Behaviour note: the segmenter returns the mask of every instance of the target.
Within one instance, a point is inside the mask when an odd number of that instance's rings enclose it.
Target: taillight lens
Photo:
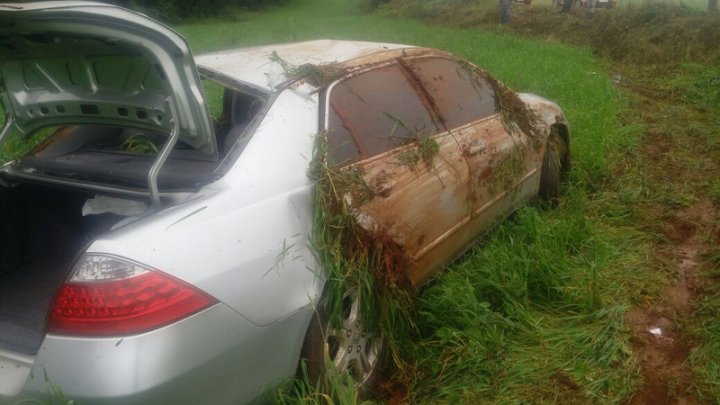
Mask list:
[[[52,306],[49,318],[48,329],[49,333],[79,336],[123,336],[145,332],[169,324],[198,312],[216,303],[215,299],[195,288],[166,274],[120,258],[100,255],[86,255],[77,263],[72,276],[61,288]]]

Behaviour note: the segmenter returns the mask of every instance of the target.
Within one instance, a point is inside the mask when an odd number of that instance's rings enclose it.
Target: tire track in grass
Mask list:
[[[718,218],[718,208],[703,189],[704,179],[718,177],[717,157],[703,137],[683,128],[703,127],[704,115],[672,94],[663,86],[649,81],[640,86],[627,83],[622,87],[630,91],[634,101],[631,105],[632,120],[646,127],[640,148],[641,164],[645,179],[654,190],[651,199],[650,218],[656,220],[655,224],[648,224],[649,229],[664,236],[665,242],[657,245],[656,254],[664,262],[672,277],[658,298],[631,309],[625,316],[625,321],[631,332],[633,345],[638,356],[644,382],[630,400],[630,404],[691,404],[704,402],[697,395],[694,371],[687,362],[697,343],[688,338],[685,323],[694,316],[696,299],[703,293],[704,273],[707,269],[705,258],[712,250],[712,237]],[[638,83],[644,79],[642,73],[631,80]]]
[[[693,303],[698,293],[701,280],[699,274],[702,267],[701,257],[710,247],[698,240],[699,228],[710,222],[706,218],[715,213],[715,208],[709,200],[703,199],[689,207],[679,211],[670,222],[666,236],[671,240],[670,245],[658,249],[658,253],[667,263],[674,273],[674,281],[665,287],[661,302],[632,309],[625,315],[625,320],[632,332],[632,341],[639,356],[644,382],[630,402],[631,404],[696,403],[696,398],[689,392],[693,377],[687,362],[690,351],[690,347],[684,338],[678,320],[692,315]]]

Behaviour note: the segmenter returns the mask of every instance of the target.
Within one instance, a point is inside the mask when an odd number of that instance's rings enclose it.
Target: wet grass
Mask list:
[[[0,164],[1,164],[9,160],[22,155],[28,152],[41,143],[58,128],[56,127],[51,127],[38,130],[36,133],[29,137],[10,136],[0,147]],[[0,104],[0,128],[4,123],[4,110]]]
[[[695,394],[708,402],[716,402],[720,397],[720,361],[720,323],[716,322],[720,314],[720,264],[718,255],[719,251],[716,247],[707,258],[712,265],[703,276],[708,282],[704,287],[704,293],[696,304],[693,318],[686,320],[685,328],[689,336],[694,340],[695,346],[690,355],[689,362],[693,369],[695,378],[697,382],[693,388],[696,390]]]
[[[615,266],[624,266],[622,257],[632,256],[625,248],[645,245],[640,235],[607,235],[581,215],[571,215],[578,208],[565,205],[552,212],[527,207],[490,235],[486,243],[452,266],[424,293],[420,300],[418,326],[424,333],[412,352],[414,376],[410,381],[410,403],[424,403],[545,402],[577,400],[581,402],[620,402],[632,393],[636,380],[634,360],[623,332],[623,314],[628,304],[618,290],[605,287],[617,286],[617,275],[608,270]]]
[[[720,308],[717,249],[719,223],[716,208],[720,202],[716,180],[719,176],[720,148],[717,129],[720,124],[720,110],[712,100],[718,96],[714,87],[707,84],[720,79],[716,66],[693,65],[689,66],[657,66],[643,69],[621,68],[626,82],[620,86],[633,92],[630,110],[622,115],[622,121],[641,128],[641,147],[627,151],[622,156],[622,166],[618,167],[614,185],[618,190],[616,194],[625,206],[643,207],[634,211],[644,214],[633,219],[636,227],[657,235],[658,252],[669,251],[681,257],[682,251],[676,251],[675,244],[690,244],[699,247],[698,268],[690,279],[697,284],[692,293],[697,294],[689,314],[679,314],[671,317],[678,325],[677,329],[691,353],[687,363],[694,378],[687,391],[701,403],[717,403],[720,399],[720,391],[717,384],[720,371],[720,347],[717,343],[720,333],[717,324]],[[683,211],[692,212],[699,219],[689,219],[695,227],[690,235],[677,235],[676,228],[684,224]],[[649,300],[662,306],[666,296],[657,294]],[[673,278],[682,278],[683,274],[673,274]],[[621,173],[622,168],[630,168]]]

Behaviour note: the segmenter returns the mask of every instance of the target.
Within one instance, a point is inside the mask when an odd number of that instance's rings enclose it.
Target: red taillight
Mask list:
[[[61,287],[50,313],[48,328],[49,333],[80,336],[120,336],[145,332],[171,323],[198,312],[216,302],[213,298],[178,280],[160,272],[148,270],[127,278],[92,281],[68,281]]]

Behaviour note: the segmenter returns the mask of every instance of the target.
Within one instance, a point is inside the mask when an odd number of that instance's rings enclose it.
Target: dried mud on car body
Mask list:
[[[537,114],[524,103],[516,93],[484,71],[465,61],[458,60],[441,51],[412,48],[387,52],[396,54],[389,60],[386,53],[365,56],[342,64],[309,65],[292,66],[276,53],[271,56],[271,60],[282,65],[290,81],[306,81],[321,90],[340,77],[349,78],[373,66],[399,63],[420,93],[420,97],[445,134],[426,138],[419,133],[413,140],[391,152],[396,153],[397,161],[392,163],[375,161],[372,165],[372,173],[360,171],[354,166],[337,169],[329,167],[326,134],[318,135],[322,153],[314,157],[324,162],[313,162],[314,172],[320,167],[325,167],[328,183],[317,187],[333,187],[325,191],[325,196],[333,196],[334,201],[324,200],[324,210],[333,215],[348,215],[351,232],[355,234],[354,243],[347,247],[349,257],[365,257],[370,249],[380,249],[375,255],[382,257],[383,269],[381,273],[403,285],[413,284],[411,273],[415,260],[411,247],[421,242],[425,235],[418,235],[419,240],[408,241],[389,226],[397,209],[405,209],[412,201],[396,201],[391,205],[376,201],[377,197],[388,198],[395,189],[402,189],[423,173],[442,182],[438,171],[445,169],[450,172],[457,172],[456,162],[462,161],[470,174],[477,171],[463,153],[452,153],[450,148],[443,148],[443,144],[455,144],[461,152],[469,147],[461,142],[459,131],[448,128],[437,103],[448,103],[452,100],[437,100],[426,93],[420,80],[407,65],[406,58],[438,57],[451,59],[459,63],[462,68],[476,72],[491,84],[497,96],[505,128],[511,135],[521,131],[528,135],[531,144],[517,144],[519,150],[503,151],[489,151],[489,160],[497,165],[492,169],[467,178],[465,197],[450,195],[451,200],[464,199],[471,216],[474,211],[475,190],[484,183],[495,189],[507,188],[516,181],[526,167],[522,159],[516,159],[525,148],[533,148],[538,154],[543,150],[549,131]],[[480,129],[489,134],[499,131],[490,124]],[[427,181],[414,186],[433,187],[433,181]],[[385,180],[396,176],[396,183],[389,187]],[[417,228],[422,228],[422,218],[418,218]],[[431,140],[423,145],[423,139]],[[375,208],[367,209],[368,204]],[[415,195],[424,194],[422,190]]]

